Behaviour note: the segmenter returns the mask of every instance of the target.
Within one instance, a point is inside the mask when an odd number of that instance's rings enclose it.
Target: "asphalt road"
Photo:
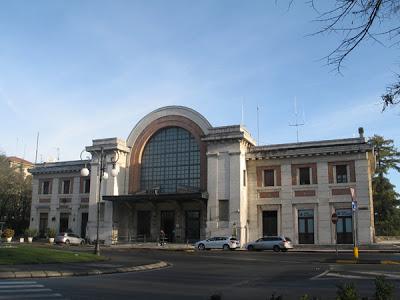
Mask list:
[[[179,252],[150,250],[106,250],[106,254],[117,260],[154,261],[165,260],[173,265],[166,269],[144,272],[96,276],[41,279],[19,281],[14,279],[16,293],[7,295],[18,299],[17,289],[23,290],[23,285],[30,285],[32,292],[28,296],[40,298],[71,299],[209,299],[212,294],[220,294],[223,299],[267,299],[273,294],[282,295],[284,300],[289,299],[299,299],[301,295],[307,294],[317,296],[321,299],[334,299],[337,284],[350,281],[355,283],[361,296],[372,296],[374,289],[373,278],[377,275],[382,274],[390,278],[396,287],[396,299],[400,299],[400,265],[344,265],[325,263],[327,259],[335,258],[335,254],[307,253],[288,253],[232,251]],[[376,259],[400,259],[400,254],[362,254],[363,258]],[[2,298],[2,285],[7,284],[0,281],[0,299],[13,299],[12,297]],[[340,258],[351,258],[350,254],[344,255]]]

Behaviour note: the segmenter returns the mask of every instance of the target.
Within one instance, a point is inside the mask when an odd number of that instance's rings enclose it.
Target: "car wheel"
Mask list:
[[[279,252],[281,250],[279,246],[278,245],[274,245],[273,247],[273,251],[275,252]]]
[[[224,244],[222,249],[225,250],[230,250],[230,248],[228,244]]]
[[[205,250],[205,245],[201,243],[201,244],[198,245],[198,250]]]
[[[250,245],[247,247],[248,252],[249,251],[253,251],[254,250],[254,246]]]
[[[69,246],[70,245],[70,241],[68,240],[66,240],[65,243],[65,245]]]

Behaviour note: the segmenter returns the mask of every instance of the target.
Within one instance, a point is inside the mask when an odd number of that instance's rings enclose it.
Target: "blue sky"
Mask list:
[[[161,106],[174,104],[188,106],[200,112],[215,126],[240,123],[242,101],[244,105],[244,123],[257,138],[256,107],[260,106],[260,142],[264,144],[292,142],[296,141],[296,131],[288,124],[294,122],[293,98],[297,97],[300,119],[306,123],[300,130],[300,141],[353,137],[357,135],[357,127],[364,126],[367,137],[377,133],[394,140],[398,148],[400,141],[400,108],[393,108],[381,114],[380,97],[387,83],[392,82],[398,69],[398,48],[386,48],[374,42],[364,43],[346,60],[342,76],[331,70],[322,58],[337,45],[340,36],[329,35],[307,36],[319,29],[319,24],[312,21],[316,16],[314,11],[301,0],[288,10],[285,1],[234,1],[9,1],[0,3],[0,117],[2,121],[0,149],[8,155],[24,156],[29,160],[34,161],[36,133],[40,132],[39,158],[56,158],[59,147],[61,160],[78,160],[81,150],[95,138],[118,137],[125,138],[139,119],[149,112]],[[400,175],[392,174],[392,181],[400,188]]]

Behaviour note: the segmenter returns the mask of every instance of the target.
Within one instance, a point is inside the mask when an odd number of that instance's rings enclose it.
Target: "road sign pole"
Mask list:
[[[354,258],[358,260],[359,258],[359,252],[357,240],[357,211],[358,207],[357,206],[357,202],[355,194],[355,189],[351,187],[350,188],[350,192],[352,200],[352,214],[353,234],[353,244],[354,242],[353,252]]]
[[[333,213],[331,217],[331,221],[333,225],[334,223],[335,228],[334,233],[335,231],[335,244],[336,252],[336,256],[338,256],[338,251],[337,234],[337,226],[336,226],[338,219],[338,217],[336,213]]]

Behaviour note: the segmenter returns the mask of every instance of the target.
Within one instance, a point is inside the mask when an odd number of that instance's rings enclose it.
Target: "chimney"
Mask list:
[[[359,136],[360,138],[364,138],[364,128],[363,127],[359,127],[358,130]]]

